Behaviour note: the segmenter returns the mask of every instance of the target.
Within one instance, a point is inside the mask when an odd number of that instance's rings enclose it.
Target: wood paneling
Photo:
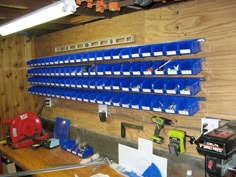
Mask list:
[[[8,118],[14,118],[17,114],[28,111],[32,111],[35,112],[36,110],[38,99],[34,99],[34,96],[27,93],[28,85],[26,71],[26,60],[32,57],[31,43],[27,43],[25,37],[21,36],[11,36],[4,38],[0,38],[0,95],[1,93],[0,102],[0,114],[1,120]],[[6,134],[7,126],[1,125],[0,134],[0,138],[4,138]]]

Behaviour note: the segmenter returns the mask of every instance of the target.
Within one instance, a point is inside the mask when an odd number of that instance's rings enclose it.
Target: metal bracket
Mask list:
[[[127,35],[125,36],[115,37],[103,39],[91,41],[84,42],[73,44],[71,44],[63,46],[55,47],[55,53],[70,51],[75,50],[80,50],[85,49],[98,47],[109,46],[121,44],[131,43],[135,42],[135,35]]]

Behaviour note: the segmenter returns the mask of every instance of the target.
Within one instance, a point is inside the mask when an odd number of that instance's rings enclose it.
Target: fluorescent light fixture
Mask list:
[[[61,0],[59,1],[54,3],[35,11],[31,13],[25,15],[19,18],[9,22],[0,26],[0,33],[3,37],[4,36],[29,28],[35,26],[66,16],[73,14],[78,6],[76,5],[75,0]]]

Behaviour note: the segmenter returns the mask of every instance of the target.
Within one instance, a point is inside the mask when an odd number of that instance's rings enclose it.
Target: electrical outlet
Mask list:
[[[219,127],[220,123],[220,119],[213,118],[209,118],[205,117],[201,119],[201,133],[204,134],[205,134]]]
[[[48,97],[47,99],[46,97],[45,104],[47,107],[52,107],[52,98]]]

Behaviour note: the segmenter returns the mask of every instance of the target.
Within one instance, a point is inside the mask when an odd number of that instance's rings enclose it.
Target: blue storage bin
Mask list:
[[[88,62],[89,60],[88,52],[84,52],[80,54],[81,56],[81,61],[84,62]]]
[[[101,65],[97,65],[96,72],[97,75],[104,75],[105,74],[105,70],[106,64],[99,64]]]
[[[153,88],[154,84],[152,83],[156,83],[154,82],[158,81],[158,78],[152,78],[154,79],[150,78],[147,78],[143,79],[143,80],[140,84],[141,90],[142,92],[149,93],[153,92]]]
[[[107,90],[111,90],[112,88],[112,84],[113,78],[109,78],[105,80],[104,83],[104,89]]]
[[[97,73],[97,69],[98,65],[94,65],[93,63],[93,65],[89,67],[89,72],[88,70],[89,74],[90,75],[96,75]]]
[[[104,83],[105,79],[101,78],[103,79],[99,79],[99,77],[96,81],[96,89],[103,90],[104,88]]]
[[[89,102],[93,103],[97,103],[96,102],[97,99],[98,93],[94,91],[95,92],[91,92],[89,95]]]
[[[120,98],[121,96],[120,101],[120,106],[126,108],[131,108],[130,101],[133,95],[131,94],[121,94]]]
[[[116,49],[111,49],[111,55],[112,59],[116,60],[117,59],[121,59],[120,55],[121,49],[122,48],[114,48]]]
[[[165,83],[166,83],[164,79],[158,78],[157,79],[153,84],[153,89],[154,93],[157,93],[161,94],[165,93],[166,87]]]
[[[184,99],[184,97],[180,103],[179,102],[178,110],[178,114],[191,116],[198,112],[199,110],[199,103],[197,98],[192,98]]]
[[[98,50],[95,52],[96,60],[96,61],[100,61],[104,59],[104,51],[102,50]]]
[[[135,78],[135,80],[134,78],[132,82],[131,80],[130,87],[132,92],[141,92],[142,87],[141,83],[143,82],[143,78]]]
[[[177,75],[181,74],[182,62],[181,60],[172,60],[172,61],[165,65],[165,69],[164,73],[168,75]]]
[[[112,104],[113,94],[114,93],[107,93],[104,97],[104,104],[107,105],[111,105]]]
[[[53,65],[54,64],[54,60],[55,56],[48,57],[49,59],[49,65]],[[41,64],[40,63],[40,65],[41,65]]]
[[[180,53],[179,54],[179,49],[178,42],[169,42],[171,43],[167,43],[163,44],[165,45],[165,55],[168,56],[179,55]]]
[[[141,105],[140,101],[141,103],[140,95],[133,95],[131,99],[130,97],[130,107],[134,109],[141,109]]]
[[[131,85],[130,85],[132,81],[136,80],[132,78],[122,78],[120,82],[120,89],[123,91],[128,91],[126,92],[131,91]]]
[[[128,63],[124,63],[122,69],[122,75],[128,76],[126,75],[131,75],[132,71],[132,67],[134,64],[135,63],[130,63],[126,62]]]
[[[180,100],[179,98],[171,97],[166,97],[166,99],[164,101],[164,112],[168,113],[177,114],[178,114]]]
[[[118,64],[114,64],[112,67],[112,74],[115,75],[121,75],[123,72],[123,67],[124,63],[116,63]]]
[[[64,63],[66,64],[70,63],[70,60],[71,54],[64,54],[63,58],[64,56]]]
[[[177,78],[175,79],[166,79],[165,86],[166,86],[165,89],[165,93],[168,94],[179,94],[180,92],[180,90],[179,90],[181,83],[182,85],[182,80]]]
[[[71,78],[64,78],[64,81],[65,87],[71,87]]]
[[[76,53],[75,56],[75,62],[77,63],[79,63],[83,60],[81,59],[82,57],[81,53]]]
[[[90,51],[92,52],[88,52],[88,61],[95,61],[96,56],[94,51]]]
[[[89,84],[90,78],[81,78],[82,80],[82,88],[89,88],[89,86],[90,82]]]
[[[142,73],[141,69],[143,65],[145,65],[146,62],[135,62],[137,63],[133,63],[133,65],[131,67],[131,74],[134,75],[141,75]]]
[[[196,39],[194,39],[192,40],[181,41],[178,43],[179,47],[179,53],[182,54],[195,54],[201,51],[201,48],[200,41]]]
[[[165,53],[165,45],[163,44],[152,44],[151,47],[151,56],[163,56]]]
[[[66,68],[64,67],[60,67],[59,70],[59,75],[61,76],[65,76]]]
[[[64,64],[65,56],[64,55],[60,55],[59,57],[58,55],[59,64]]]
[[[113,50],[109,49],[108,50],[104,50],[104,60],[111,60],[112,58],[112,52],[111,51]]]
[[[120,85],[121,79],[119,78],[115,78],[112,80],[111,87],[112,85],[112,90],[120,90]]]
[[[179,62],[181,66],[180,74],[181,73],[183,75],[194,75],[200,73],[202,70],[202,63],[203,59],[199,58],[195,58],[197,59],[192,59],[180,60]]]
[[[140,52],[141,56],[144,57],[151,57],[152,55],[152,45],[143,45],[142,47],[141,45]]]
[[[121,94],[114,94],[112,100],[112,104],[110,105],[115,106],[122,106],[120,104]]]
[[[156,75],[162,75],[166,74],[166,65],[167,65],[173,61],[174,60],[160,60],[162,61],[157,61],[153,62],[153,67],[152,65],[153,72],[151,73],[154,73]]]
[[[83,92],[82,93],[82,101],[85,102],[89,102],[90,98],[89,96],[91,92],[87,91]]]
[[[180,85],[179,90],[181,95],[196,95],[199,91],[200,93],[201,88],[200,79],[198,78],[190,78],[188,79],[184,79]]]
[[[153,102],[151,101],[153,98],[153,96],[151,95],[141,95],[139,96],[143,98],[141,100],[140,103],[142,111],[143,110],[147,110],[149,111],[153,110]]]
[[[96,89],[96,84],[97,78],[90,78],[88,82],[90,90],[91,89]]]
[[[132,59],[133,58],[138,58],[142,57],[140,52],[141,46],[132,46],[130,49]]]
[[[132,58],[131,53],[131,47],[125,47],[121,49],[120,54],[121,59],[128,59]]]
[[[103,93],[98,93],[96,99],[96,103],[99,104],[105,104],[104,99],[105,94]]]
[[[75,142],[77,141],[73,140],[67,139],[68,140],[64,140],[60,142],[60,145],[62,149],[67,151],[70,152],[71,152],[71,148],[72,150],[74,146],[75,147],[77,143]]]
[[[152,102],[152,106],[153,106],[152,110],[156,112],[164,112],[164,105],[165,97],[159,96],[153,96],[150,101]]]
[[[143,63],[139,65],[141,65],[140,68],[141,75],[153,75],[154,73],[154,66],[153,68],[154,62],[141,62]]]
[[[113,64],[105,64],[104,66],[104,70],[103,71],[105,75],[112,75],[112,70]]]

